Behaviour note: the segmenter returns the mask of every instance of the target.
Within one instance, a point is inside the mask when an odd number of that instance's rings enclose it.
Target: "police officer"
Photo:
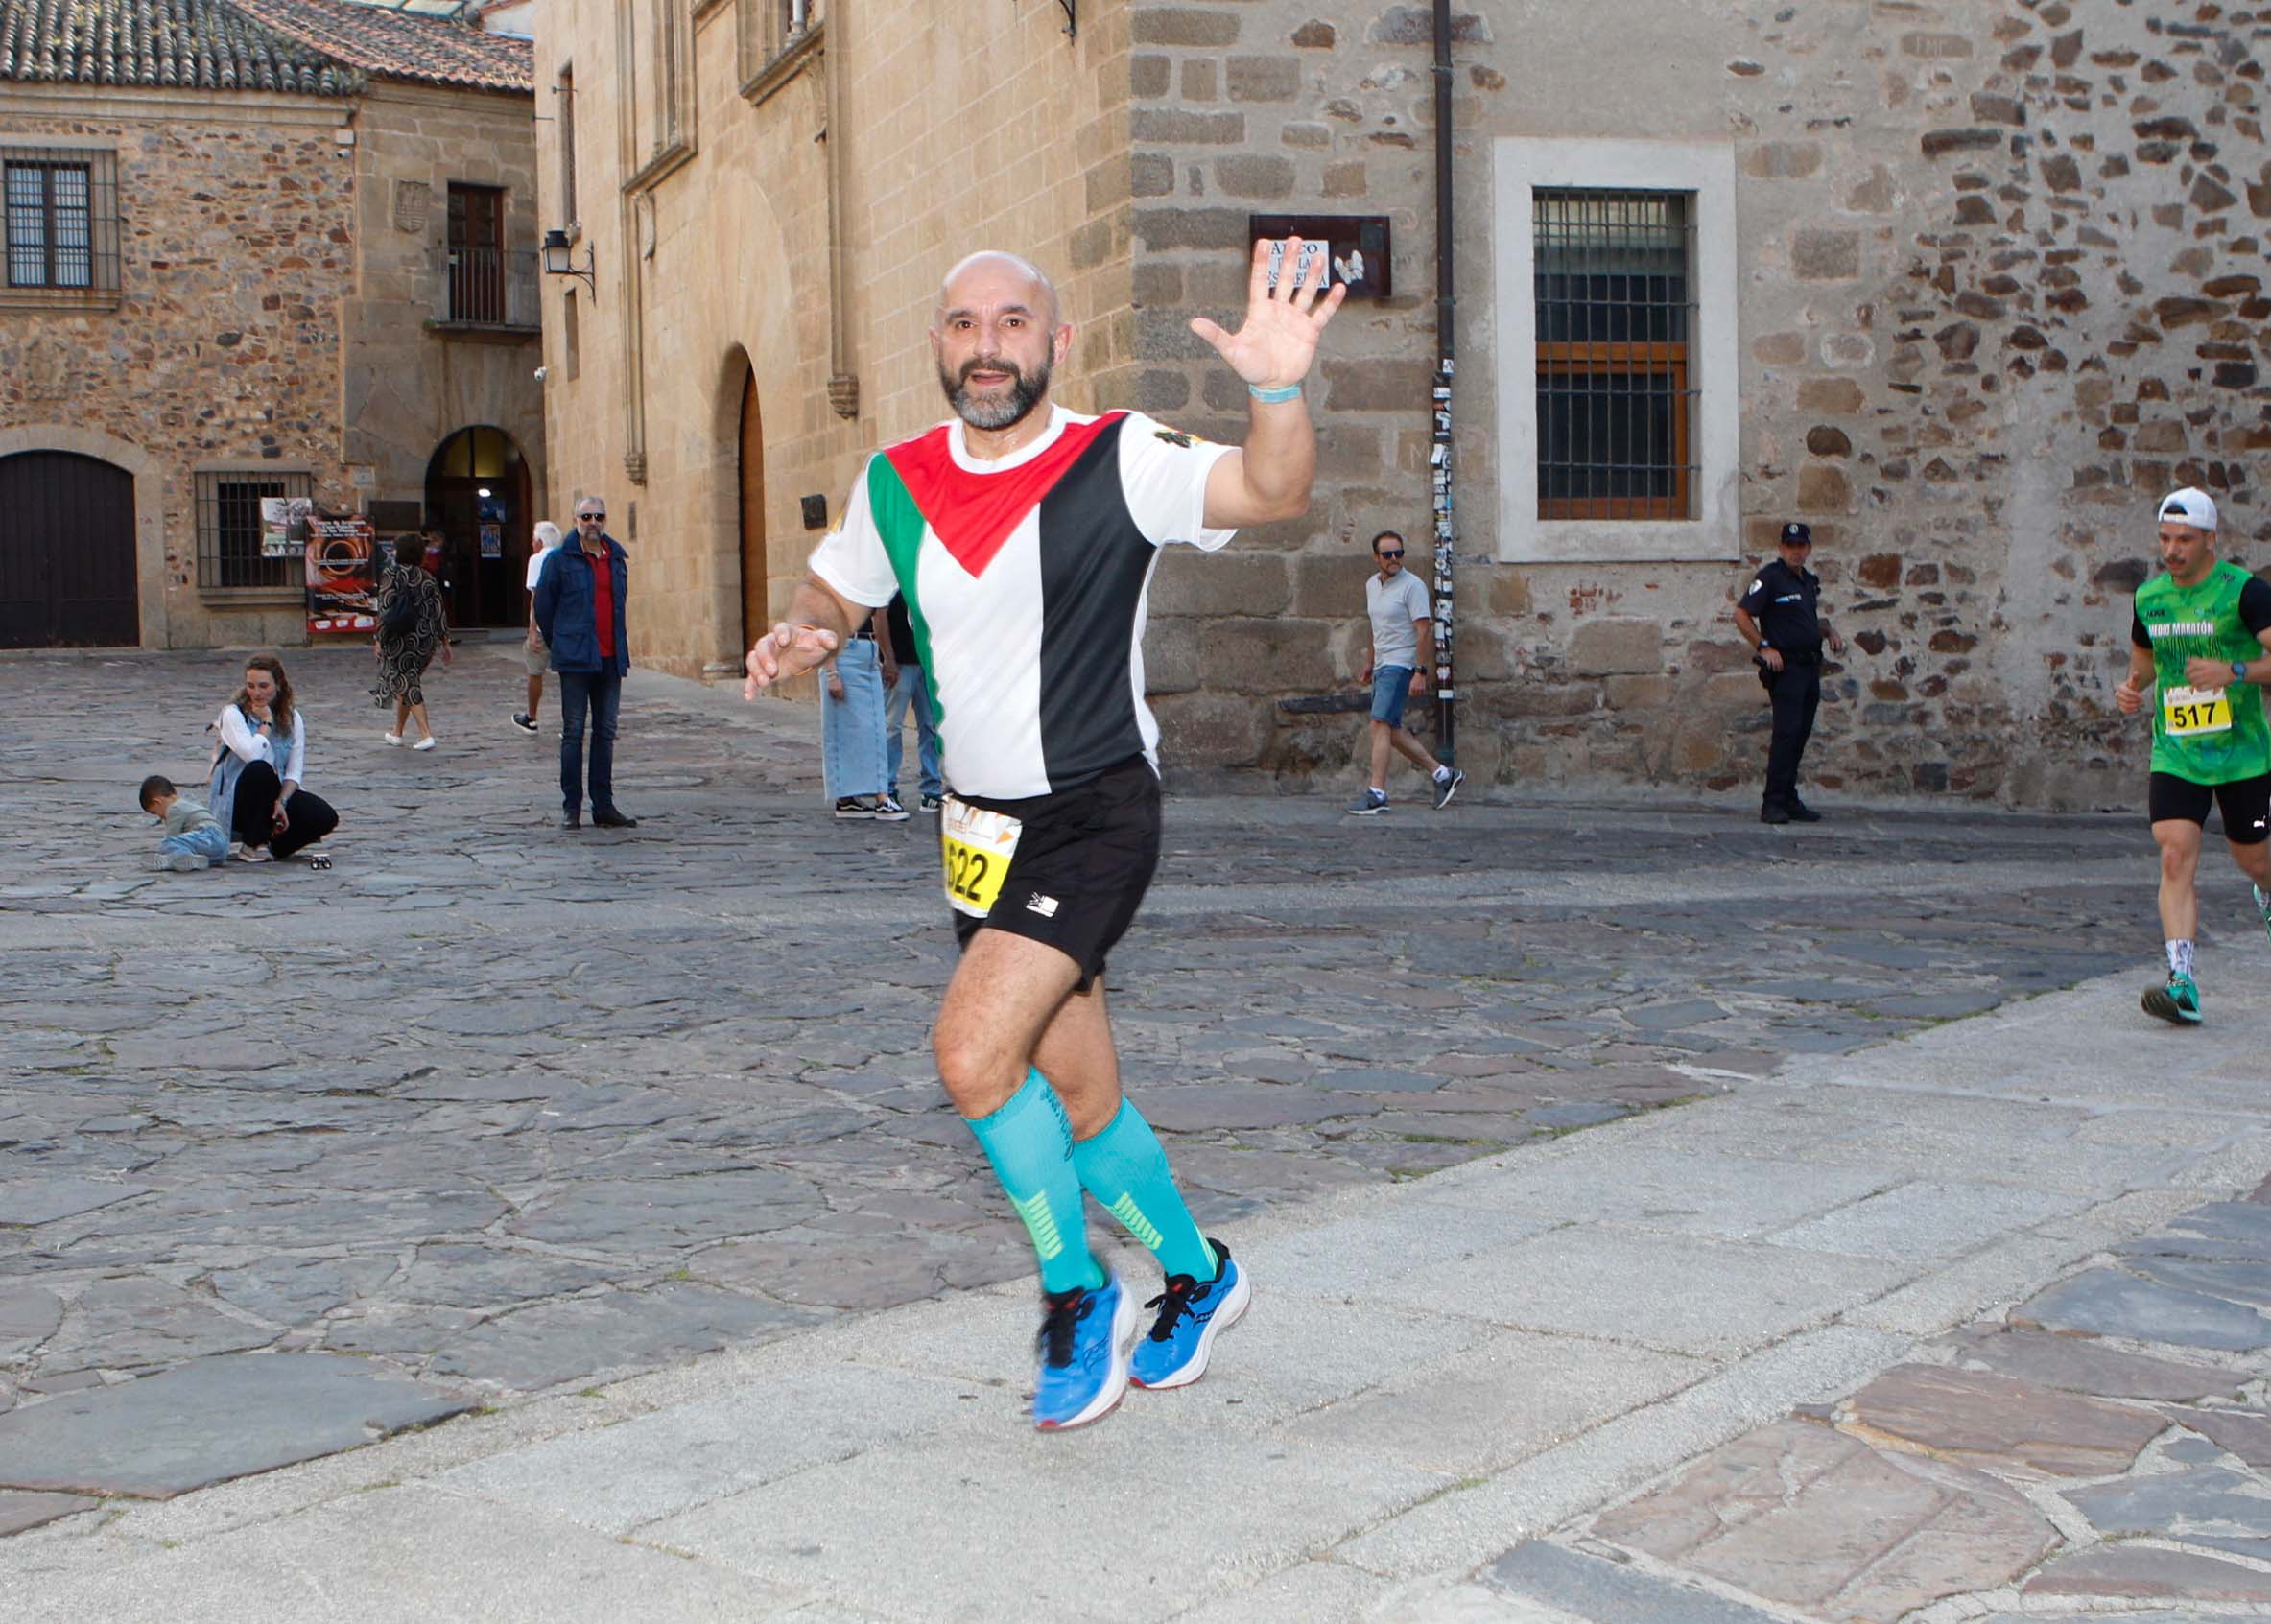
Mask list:
[[[1818,605],[1819,578],[1806,567],[1812,545],[1810,528],[1795,521],[1782,527],[1778,558],[1767,563],[1751,581],[1733,613],[1739,631],[1753,649],[1762,682],[1771,696],[1773,725],[1761,821],[1769,824],[1820,821],[1821,815],[1799,800],[1796,785],[1799,764],[1811,731],[1819,702],[1821,652],[1825,638],[1832,651],[1842,654],[1845,642],[1821,617]]]

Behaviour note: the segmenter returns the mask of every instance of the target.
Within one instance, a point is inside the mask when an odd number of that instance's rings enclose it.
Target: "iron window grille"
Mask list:
[[[312,497],[312,477],[306,473],[201,472],[195,477],[199,586],[205,588],[260,588],[289,590],[304,583],[303,562],[299,557],[263,557],[261,500],[270,497]]]
[[[119,289],[120,261],[115,153],[92,150],[10,148],[0,151],[0,196],[5,201],[6,289],[95,300],[114,298]]]
[[[1539,513],[1540,520],[1680,520],[1691,518],[1700,473],[1694,421],[1700,392],[1691,374],[1691,350],[1698,317],[1693,266],[1696,231],[1693,193],[1661,191],[1540,188],[1533,192]]]

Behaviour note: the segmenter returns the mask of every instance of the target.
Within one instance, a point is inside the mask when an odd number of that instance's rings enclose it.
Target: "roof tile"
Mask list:
[[[0,82],[280,92],[337,97],[358,95],[371,77],[526,94],[533,91],[532,47],[528,40],[484,33],[454,19],[373,8],[347,0],[0,0]]]

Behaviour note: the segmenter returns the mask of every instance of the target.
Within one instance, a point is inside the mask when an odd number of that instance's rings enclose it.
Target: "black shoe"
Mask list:
[[[582,823],[580,811],[572,810],[563,812],[559,826],[564,829],[581,829]]]
[[[638,826],[638,820],[613,808],[595,810],[592,820],[595,826],[605,828],[634,828]]]
[[[1792,813],[1785,807],[1778,804],[1768,804],[1762,807],[1760,820],[1762,824],[1777,825],[1786,825],[1792,821]]]
[[[1822,814],[1800,801],[1793,799],[1787,803],[1786,809],[1791,821],[1803,823],[1816,823],[1822,821]]]
[[[512,724],[525,734],[532,736],[538,733],[538,725],[532,716],[526,713],[516,713],[512,718]]]

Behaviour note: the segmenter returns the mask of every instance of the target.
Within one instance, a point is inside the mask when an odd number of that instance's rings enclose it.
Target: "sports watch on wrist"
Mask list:
[[[2232,664],[2233,674],[2236,680],[2246,681],[2247,670],[2247,662],[2236,660]]]

